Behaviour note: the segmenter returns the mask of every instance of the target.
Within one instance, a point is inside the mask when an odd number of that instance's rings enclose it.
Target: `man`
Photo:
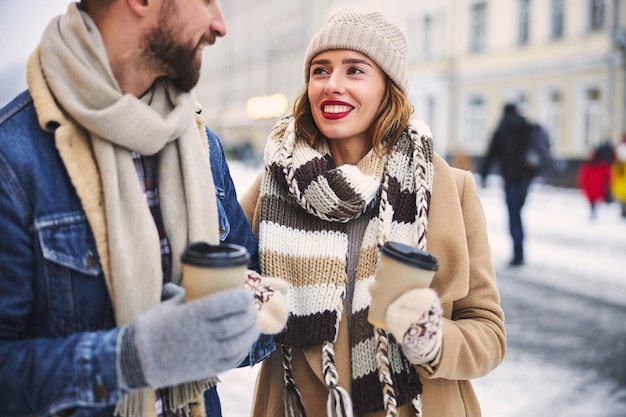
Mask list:
[[[222,291],[185,304],[182,300],[180,255],[190,241],[205,241],[216,245],[220,239],[245,245],[257,261],[256,242],[238,204],[219,140],[205,126],[192,90],[199,78],[202,49],[227,33],[218,3],[201,0],[85,0],[69,5],[67,12],[50,22],[28,64],[28,89],[0,111],[0,367],[0,416],[49,415],[98,416],[174,416],[206,414],[221,415],[214,385],[216,375],[245,361],[255,363],[273,350],[271,338],[250,349],[260,335],[258,305],[246,288]]]
[[[504,190],[509,219],[509,229],[513,244],[513,255],[509,265],[514,266],[524,265],[524,230],[521,215],[521,211],[525,201],[531,181],[536,172],[528,167],[525,161],[525,152],[532,139],[532,127],[523,116],[519,114],[514,104],[509,103],[504,106],[502,117],[498,126],[492,136],[486,156],[481,171],[483,188],[486,184],[486,179],[492,165],[497,162],[504,181]]]

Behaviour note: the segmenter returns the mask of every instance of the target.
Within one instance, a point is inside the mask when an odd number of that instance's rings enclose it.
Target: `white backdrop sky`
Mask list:
[[[50,20],[56,15],[64,13],[70,1],[66,0],[0,0],[0,66],[9,65],[25,61],[40,40],[41,34]]]
[[[55,16],[64,13],[71,1],[67,0],[0,0],[0,91],[5,97],[0,97],[0,106],[12,96],[18,93],[26,87],[25,75],[26,61],[39,42],[43,31],[51,19]]]

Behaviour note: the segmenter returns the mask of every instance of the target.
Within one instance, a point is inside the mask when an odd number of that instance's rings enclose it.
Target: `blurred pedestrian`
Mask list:
[[[606,143],[598,146],[591,152],[587,160],[583,161],[579,169],[577,180],[577,184],[587,200],[590,206],[590,215],[592,219],[596,217],[597,212],[596,207],[598,203],[610,201],[610,184],[612,157],[612,147],[610,143]]]
[[[28,89],[0,111],[0,373],[0,416],[53,415],[146,417],[151,416],[221,415],[217,393],[215,375],[239,364],[244,359],[255,362],[273,350],[272,338],[264,337],[252,348],[260,333],[258,306],[251,291],[243,286],[183,304],[180,254],[191,240],[218,244],[221,240],[245,246],[257,260],[257,242],[240,208],[219,140],[205,126],[201,109],[192,90],[199,78],[202,49],[227,33],[217,2],[85,0],[69,5],[66,13],[51,20],[27,66]],[[262,295],[273,296],[271,287]],[[258,293],[260,286],[248,284]]]
[[[524,229],[522,219],[522,209],[525,203],[532,179],[537,175],[538,169],[527,164],[526,153],[533,140],[533,127],[517,110],[515,104],[508,103],[504,105],[502,117],[491,138],[481,171],[482,187],[486,186],[487,177],[493,165],[498,165],[499,173],[502,177],[509,221],[509,230],[513,245],[513,255],[509,265],[514,266],[521,266],[524,262]]]
[[[551,147],[549,134],[545,127],[537,122],[530,122],[532,132],[531,141],[531,145],[527,147],[525,152],[526,166],[533,174],[533,176],[549,176],[554,175],[555,171],[554,162],[551,153]]]
[[[615,146],[615,159],[612,165],[611,172],[611,190],[613,198],[620,204],[621,216],[626,218],[626,134],[624,134],[621,141]]]
[[[411,120],[413,109],[408,99],[407,42],[399,28],[381,13],[346,9],[337,11],[310,42],[304,62],[305,87],[295,101],[292,115],[280,120],[271,132],[265,150],[265,171],[240,201],[258,235],[262,273],[283,278],[288,282],[290,314],[286,329],[276,340],[281,348],[262,364],[255,389],[252,416],[345,416],[422,415],[443,417],[480,415],[480,407],[469,380],[487,374],[501,363],[505,353],[505,329],[482,206],[472,173],[451,167],[434,151],[430,130],[423,122]],[[411,289],[394,299],[384,314],[389,334],[367,322],[370,303],[390,295],[394,286],[369,294],[378,264],[378,248],[390,240],[428,251],[438,259],[439,267],[430,288]]]

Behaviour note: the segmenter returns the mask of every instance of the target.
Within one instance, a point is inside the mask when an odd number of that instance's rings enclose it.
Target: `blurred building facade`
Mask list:
[[[626,126],[626,0],[362,0],[357,2],[324,0],[241,0],[221,3],[229,34],[207,50],[198,95],[207,112],[210,125],[228,145],[249,142],[253,148],[262,149],[267,135],[279,115],[288,113],[295,95],[303,85],[303,59],[309,40],[336,8],[347,7],[381,10],[397,22],[406,34],[409,43],[410,99],[415,108],[415,116],[428,122],[433,132],[437,151],[448,157],[458,154],[474,159],[482,156],[506,102],[516,102],[527,117],[544,125],[550,133],[555,156],[564,161],[582,160],[593,146],[605,140],[617,141]],[[252,97],[258,108],[268,111],[251,114],[249,102]]]

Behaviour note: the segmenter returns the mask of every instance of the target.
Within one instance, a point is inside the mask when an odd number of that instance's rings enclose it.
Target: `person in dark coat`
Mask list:
[[[532,126],[523,116],[519,114],[514,104],[508,103],[504,106],[503,114],[498,126],[492,136],[490,142],[481,171],[483,188],[486,184],[486,178],[491,169],[495,164],[499,164],[499,172],[504,181],[504,188],[509,220],[509,229],[513,244],[513,257],[508,265],[519,266],[524,263],[524,231],[521,214],[522,208],[525,202],[531,181],[537,173],[527,167],[524,156],[532,138]]]

